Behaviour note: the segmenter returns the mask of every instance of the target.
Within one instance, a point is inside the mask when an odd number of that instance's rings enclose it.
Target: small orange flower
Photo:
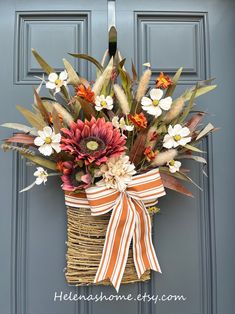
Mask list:
[[[71,161],[61,161],[61,160],[57,162],[56,165],[57,170],[63,174],[66,175],[70,174],[72,171],[73,166],[73,162]]]
[[[49,119],[50,123],[54,124],[53,123],[53,117],[51,113],[50,112]],[[61,123],[63,122],[63,118],[61,114],[59,113],[58,112],[58,116]]]
[[[168,75],[164,75],[164,74],[162,71],[159,76],[156,80],[156,87],[159,88],[165,89],[169,86],[173,84],[173,82],[169,76]]]
[[[151,161],[152,160],[156,157],[157,153],[155,150],[155,152],[153,151],[151,146],[147,146],[149,147],[146,147],[144,151],[144,155],[146,156],[147,161]]]
[[[95,96],[93,91],[92,91],[90,86],[87,87],[82,84],[78,85],[75,89],[77,97],[78,96],[85,99],[86,100],[91,103],[94,103],[94,96]]]
[[[147,126],[147,120],[144,114],[143,113],[132,115],[130,113],[128,117],[131,122],[137,127],[141,129],[145,129]]]

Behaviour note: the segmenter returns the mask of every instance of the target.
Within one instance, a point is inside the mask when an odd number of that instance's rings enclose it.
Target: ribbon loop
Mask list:
[[[133,255],[136,271],[139,278],[148,268],[160,272],[161,271],[153,245],[151,235],[151,220],[146,206],[152,206],[157,203],[157,199],[166,194],[157,168],[146,173],[134,176],[132,180],[128,185],[126,191],[122,192],[104,187],[96,186],[86,189],[85,193],[70,195],[67,191],[65,197],[65,202],[67,206],[90,208],[92,216],[101,215],[106,213],[112,211],[108,226],[101,259],[94,281],[96,283],[104,280],[108,278],[118,292],[121,282],[127,261],[130,244],[133,238]]]

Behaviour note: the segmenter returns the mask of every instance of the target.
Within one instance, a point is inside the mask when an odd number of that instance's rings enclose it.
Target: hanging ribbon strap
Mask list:
[[[95,277],[94,283],[96,283],[108,278],[118,292],[120,285],[124,273],[131,241],[133,238],[133,254],[136,271],[139,278],[148,268],[160,272],[161,271],[153,245],[151,234],[151,223],[149,214],[145,206],[152,206],[156,204],[159,197],[165,195],[165,191],[157,168],[146,173],[134,176],[132,180],[129,184],[125,192],[121,192],[101,186],[96,186],[86,189],[86,193],[82,193],[71,196],[67,193],[65,199],[66,205],[76,207],[83,207],[90,208],[93,216],[101,215],[107,213],[112,210],[112,212],[108,226],[100,264]]]

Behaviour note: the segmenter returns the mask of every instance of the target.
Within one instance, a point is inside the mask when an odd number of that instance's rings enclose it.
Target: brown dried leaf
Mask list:
[[[147,135],[148,130],[146,129],[144,130],[139,132],[139,133],[130,151],[130,161],[136,165],[142,160],[143,156],[143,154],[145,146]]]
[[[31,136],[23,133],[18,133],[16,134],[15,134],[11,137],[5,140],[5,142],[10,143],[20,143],[28,145],[33,145],[34,143],[34,137]]]
[[[170,175],[163,173],[161,173],[161,176],[164,187],[175,191],[188,196],[193,197],[193,194],[186,188],[175,178]]]
[[[44,105],[41,99],[36,90],[34,90],[35,100],[36,98],[37,107],[39,110],[44,120],[47,124],[48,125],[52,124],[50,123],[50,119],[49,114]]]
[[[204,112],[201,112],[194,114],[188,122],[187,120],[186,127],[188,127],[191,132],[194,131],[197,126],[203,118],[204,118],[205,114]]]
[[[95,109],[93,105],[84,99],[80,98],[82,97],[77,96],[77,98],[79,102],[84,113],[85,119],[86,117],[89,121],[92,117],[92,116],[96,116],[96,114],[97,114]]]
[[[60,120],[59,116],[55,108],[53,107],[51,114],[52,114],[52,119],[53,125],[55,132],[55,133],[59,133],[61,128],[63,127]]]

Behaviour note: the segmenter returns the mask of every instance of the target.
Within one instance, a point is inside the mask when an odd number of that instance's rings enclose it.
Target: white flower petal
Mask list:
[[[176,135],[174,131],[174,129],[171,124],[168,128],[168,133],[171,137],[172,136]]]
[[[97,111],[100,111],[104,108],[98,105],[96,105],[95,108]]]
[[[116,116],[114,116],[112,120],[112,123],[115,128],[119,128],[119,121],[118,123],[119,118]]]
[[[144,106],[151,106],[152,104],[152,100],[151,99],[147,97],[143,97],[141,100],[141,105]]]
[[[59,79],[63,81],[67,80],[68,76],[67,71],[65,70],[63,71],[59,74]]]
[[[47,138],[46,137],[46,136],[43,131],[39,130],[38,133],[39,136],[43,139]]]
[[[111,96],[107,96],[106,99],[106,101],[108,105],[112,105],[113,103],[113,98]]]
[[[52,143],[60,143],[61,139],[61,134],[59,133],[55,134],[52,136]]]
[[[111,104],[109,105],[107,105],[106,108],[108,110],[112,110],[113,109],[113,105]]]
[[[53,132],[52,128],[48,126],[47,126],[43,128],[43,131],[46,137],[51,137]]]
[[[147,109],[148,114],[153,115],[157,117],[161,115],[162,113],[162,111],[160,107],[158,106],[151,106],[153,107],[149,107],[148,111]]]
[[[54,93],[56,94],[56,93],[60,92],[61,88],[58,86],[57,86]]]
[[[101,103],[101,101],[105,101],[105,96],[104,95],[100,95],[99,97],[100,101]]]
[[[175,148],[179,146],[180,145],[179,141],[174,141],[174,143],[173,147]]]
[[[40,153],[46,156],[50,156],[53,152],[53,150],[51,146],[52,145],[46,144],[45,144],[39,147],[39,149]]]
[[[182,138],[178,141],[179,145],[185,146],[185,145],[191,141],[191,137],[186,137]]]
[[[164,138],[163,148],[164,147],[168,149],[172,148],[173,146],[174,148],[175,142],[173,139],[173,137],[172,139],[171,137],[166,139]]]
[[[35,182],[38,186],[39,185],[43,183],[44,182],[43,178],[39,177],[35,180]]]
[[[180,130],[179,135],[183,137],[184,137],[189,135],[190,133],[190,132],[189,128],[185,127],[184,127]]]
[[[163,95],[163,91],[160,89],[153,88],[150,92],[150,96],[152,100],[159,100],[161,99]]]
[[[56,152],[57,153],[61,152],[61,148],[59,143],[51,143],[51,146]]]
[[[134,127],[135,126],[127,125],[126,125],[125,129],[128,131],[133,131]]]
[[[55,89],[56,87],[55,83],[51,82],[47,82],[46,84],[46,88],[51,89]]]
[[[181,129],[182,131],[182,126],[180,124],[176,124],[174,127],[174,135],[180,135]]]
[[[34,139],[34,143],[36,146],[40,146],[44,144],[46,142],[42,139],[44,138],[38,137],[37,137]]]
[[[53,83],[58,79],[58,77],[57,73],[50,73],[48,77],[48,80]]]
[[[171,173],[175,173],[177,171],[175,167],[173,166],[169,166],[169,170]]]
[[[160,100],[159,105],[159,107],[163,109],[164,110],[169,110],[171,107],[172,103],[172,99],[171,97],[167,97],[165,98]]]
[[[174,165],[178,170],[181,166],[181,162],[179,161],[175,161]]]

